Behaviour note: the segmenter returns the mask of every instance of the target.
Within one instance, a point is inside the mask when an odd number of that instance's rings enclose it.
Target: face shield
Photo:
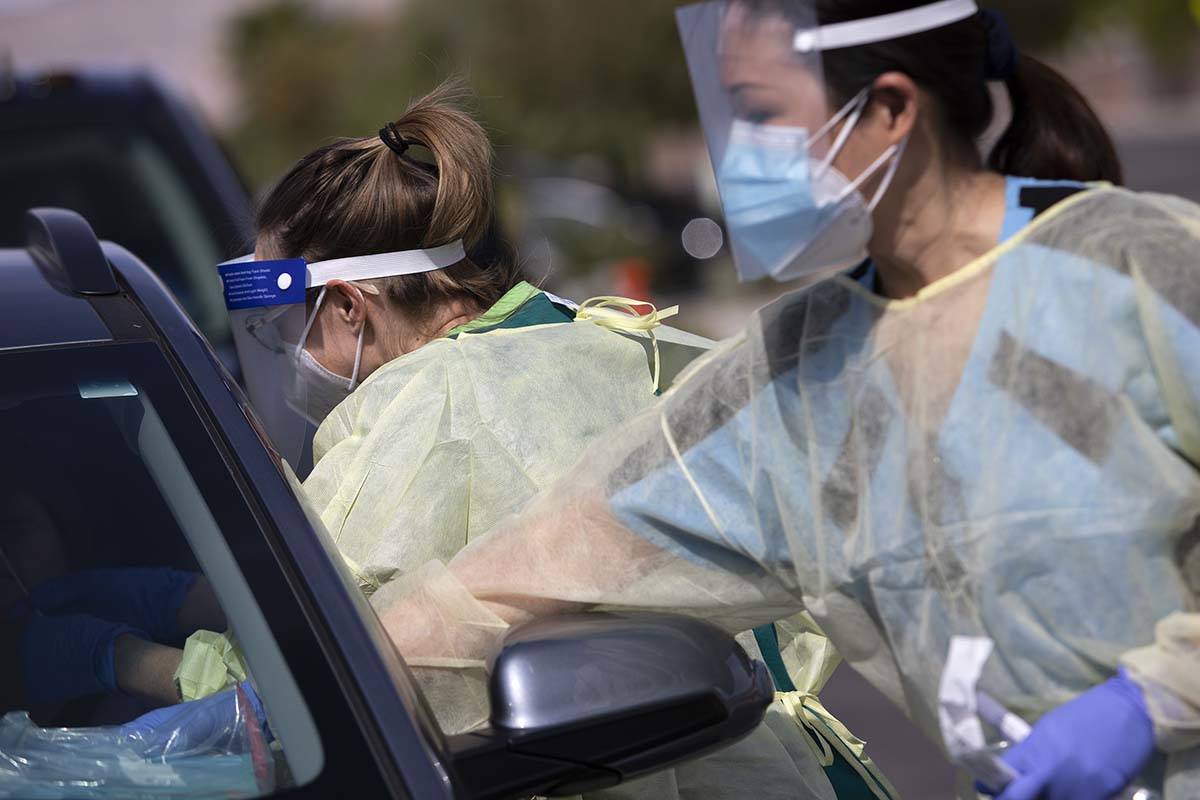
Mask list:
[[[328,282],[342,280],[364,296],[378,295],[378,289],[365,281],[443,269],[466,259],[462,240],[432,249],[404,251],[310,263],[302,259],[256,260],[250,255],[218,265],[245,385],[252,405],[277,451],[301,474],[307,471],[311,442],[319,423],[358,385],[365,329],[370,320],[365,320],[359,330],[353,371],[346,377],[330,370],[305,348],[323,303]],[[307,302],[309,288],[321,290],[313,302]]]
[[[815,0],[723,0],[682,7],[676,14],[701,120],[717,180],[736,265],[744,281],[770,276],[781,281],[852,266],[866,258],[872,230],[871,213],[890,184],[903,154],[903,143],[891,146],[857,175],[844,175],[833,166],[866,110],[870,87],[863,85],[849,102],[834,101],[826,84],[822,54],[916,34],[959,22],[979,12],[974,0],[947,0],[888,15],[823,26],[818,22]],[[883,178],[868,200],[860,190],[876,174]]]

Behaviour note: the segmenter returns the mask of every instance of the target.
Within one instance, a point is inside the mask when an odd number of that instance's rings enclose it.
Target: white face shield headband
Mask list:
[[[975,0],[942,0],[937,2],[881,16],[832,24],[796,31],[793,46],[798,53],[818,52],[860,46],[898,39],[955,24],[979,13],[979,8]]]
[[[296,466],[297,443],[303,442],[328,414],[358,386],[367,320],[359,330],[353,369],[348,377],[339,375],[322,365],[305,346],[325,299],[329,281],[344,280],[365,295],[379,295],[379,291],[369,280],[434,271],[452,266],[467,258],[461,239],[439,247],[344,258],[309,263],[301,259],[255,260],[252,254],[218,266],[244,379],[252,403],[277,448]],[[306,311],[306,291],[315,288],[321,289],[311,311]]]
[[[375,286],[363,282],[372,279],[434,271],[462,261],[465,257],[463,243],[459,240],[442,247],[426,250],[400,251],[375,255],[337,259],[309,264],[306,271],[308,288],[320,287],[320,291],[305,325],[297,350],[299,373],[312,389],[320,389],[319,396],[325,398],[341,397],[331,406],[328,399],[313,410],[323,419],[334,406],[357,388],[366,327],[365,320],[359,331],[352,374],[347,379],[337,375],[322,365],[305,347],[309,335],[325,298],[328,281],[341,280],[353,284],[360,292],[377,296],[380,292]],[[317,395],[309,390],[310,406]]]

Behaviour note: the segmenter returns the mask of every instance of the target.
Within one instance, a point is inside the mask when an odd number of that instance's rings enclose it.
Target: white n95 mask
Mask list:
[[[355,374],[348,378],[340,376],[325,367],[306,349],[301,348],[297,356],[294,390],[290,391],[292,406],[304,415],[308,421],[317,426],[342,402],[356,389],[357,368],[356,360]],[[361,355],[362,340],[360,333],[359,350]]]
[[[847,268],[867,258],[867,248],[873,229],[871,214],[891,184],[905,145],[891,146],[853,182],[832,166],[861,117],[870,94],[865,89],[810,138],[808,129],[754,124],[739,120],[733,123],[727,148],[717,176],[730,237],[736,252],[735,264],[743,281],[769,276],[780,282],[839,268]],[[811,148],[845,119],[845,125],[825,159],[814,159]],[[866,202],[858,188],[890,160],[890,166],[871,202]]]
[[[363,350],[366,325],[365,317],[358,335],[353,370],[349,377],[340,376],[322,365],[306,348],[306,341],[326,295],[326,288],[322,287],[304,329],[294,355],[295,361],[294,383],[288,389],[289,403],[313,425],[318,425],[357,388]],[[373,285],[355,283],[354,286],[362,292],[379,293]]]

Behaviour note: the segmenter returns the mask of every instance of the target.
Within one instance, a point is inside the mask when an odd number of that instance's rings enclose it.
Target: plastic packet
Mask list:
[[[0,797],[45,800],[64,798],[249,798],[271,793],[274,787],[274,764],[263,726],[241,687],[197,702],[163,708],[123,726],[91,728],[39,728],[25,712],[11,712],[0,719]]]

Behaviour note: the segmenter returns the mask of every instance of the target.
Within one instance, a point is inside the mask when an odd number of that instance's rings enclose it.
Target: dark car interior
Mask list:
[[[80,363],[86,365],[87,350],[16,354],[0,357],[19,378],[0,392],[0,434],[17,457],[4,460],[0,482],[0,602],[5,610],[0,650],[0,713],[27,708],[21,687],[20,642],[24,593],[44,581],[90,569],[106,567],[165,567],[198,572],[196,558],[138,449],[137,438],[145,411],[139,396],[83,397]],[[124,722],[146,709],[145,704],[128,696],[82,698],[35,722],[55,726],[81,726]]]

